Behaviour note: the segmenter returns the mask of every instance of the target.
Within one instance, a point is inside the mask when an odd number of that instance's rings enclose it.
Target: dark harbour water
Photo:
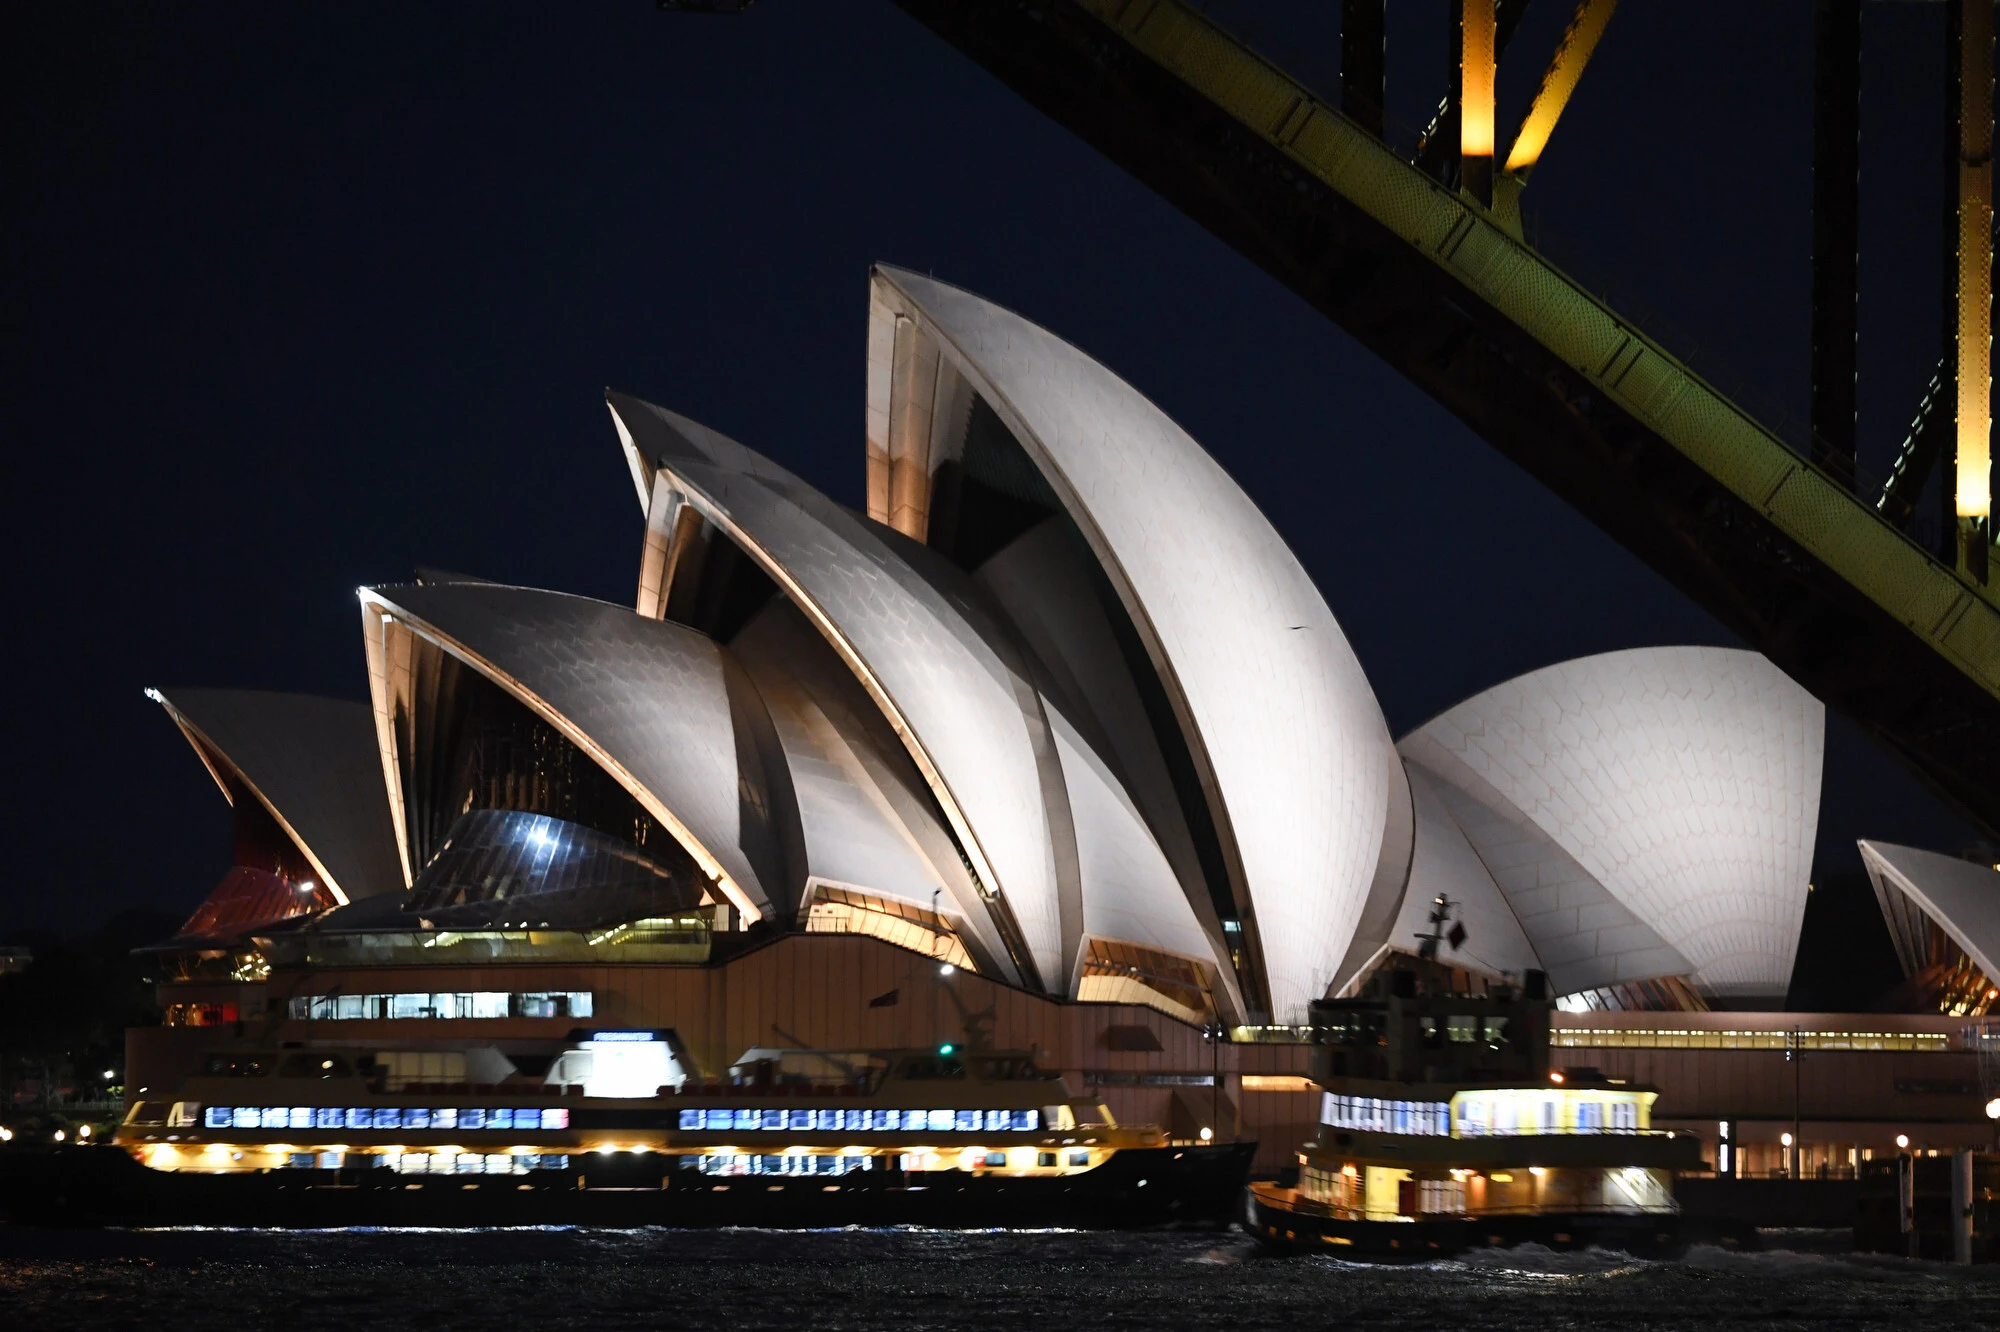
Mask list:
[[[908,1231],[442,1230],[56,1232],[0,1229],[0,1329],[128,1328],[383,1332],[469,1328],[906,1329],[1324,1328],[1579,1329],[1887,1328],[2000,1329],[2000,1269],[1966,1269],[1841,1253],[1833,1235],[1769,1236],[1775,1251],[1744,1255],[1699,1248],[1677,1262],[1644,1262],[1605,1252],[1559,1255],[1532,1248],[1402,1268],[1364,1266],[1322,1257],[1268,1257],[1239,1235]]]

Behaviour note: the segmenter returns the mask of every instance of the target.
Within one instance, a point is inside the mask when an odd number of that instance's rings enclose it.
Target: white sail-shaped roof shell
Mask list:
[[[730,651],[751,675],[768,705],[789,765],[800,813],[811,882],[938,912],[1000,978],[1017,982],[1005,946],[963,867],[924,780],[888,723],[839,657],[791,602],[774,598],[731,640]]]
[[[1035,689],[992,628],[975,623],[978,608],[949,594],[911,563],[928,553],[837,504],[760,455],[702,426],[650,405],[612,394],[611,407],[646,503],[657,473],[758,562],[842,656],[902,736],[985,887],[1000,896],[1043,988],[1059,990],[1065,981],[1060,872],[1075,878],[1074,849],[1059,847],[1050,827],[1050,795],[1061,797],[1060,770]]]
[[[403,881],[388,800],[382,784],[372,720],[367,706],[347,701],[264,691],[213,689],[178,689],[148,693],[164,706],[206,764],[223,763],[231,776],[265,806],[318,872],[337,901],[348,902],[402,889]],[[215,773],[226,797],[236,798],[224,773]]]
[[[1014,541],[980,565],[975,576],[1049,677],[1043,703],[1057,734],[1078,846],[1084,936],[1128,943],[1194,960],[1216,979],[1232,1012],[1244,1011],[1234,971],[1162,753],[1111,625],[1089,581],[1083,553],[1053,517]]]
[[[1307,1003],[1326,992],[1362,912],[1379,860],[1388,809],[1387,730],[1366,678],[1337,622],[1304,569],[1251,500],[1198,444],[1131,386],[1051,333],[976,296],[903,270],[875,270],[876,318],[916,320],[1015,435],[1085,536],[1150,654],[1202,777],[1239,901],[1247,897],[1255,920],[1272,1012],[1281,1021],[1304,1020]],[[876,330],[870,345],[893,340]]]
[[[1092,938],[1128,942],[1206,963],[1220,975],[1208,937],[1203,933],[1165,857],[1132,800],[1098,754],[1059,712],[1051,716],[1074,820],[1082,883],[1082,934]]]
[[[1416,832],[1408,886],[1390,939],[1393,946],[1412,951],[1419,934],[1432,928],[1429,919],[1435,899],[1444,895],[1455,907],[1451,917],[1467,929],[1462,946],[1441,945],[1440,958],[1494,974],[1524,975],[1530,969],[1547,970],[1499,887],[1433,785],[1420,771],[1410,774]]]
[[[781,754],[762,701],[720,644],[682,626],[639,616],[629,609],[562,593],[488,584],[447,584],[370,589],[361,593],[366,608],[436,643],[514,695],[612,775],[671,833],[749,919],[796,907],[804,867],[792,865],[785,822],[796,818]]]
[[[1905,954],[1911,941],[1898,928],[1891,893],[1899,894],[1943,930],[1988,978],[2000,982],[2000,875],[1992,867],[1933,852],[1892,844],[1864,840],[1857,842],[1864,864],[1891,925],[1906,972],[1913,969],[1914,957]]]
[[[1448,805],[1452,787],[1481,798],[1496,818],[1514,817],[1533,832],[1519,843],[1546,839],[1637,922],[1685,960],[1694,984],[1714,995],[1783,993],[1789,981],[1806,899],[1819,802],[1824,736],[1824,707],[1755,652],[1676,646],[1616,652],[1567,662],[1517,678],[1453,707],[1400,742],[1405,758],[1439,780]],[[1529,906],[1512,893],[1515,911],[1552,972],[1564,958],[1552,952],[1574,904],[1578,936],[1597,929],[1586,902],[1566,905],[1559,886]],[[1480,832],[1456,809],[1452,810],[1477,846]],[[1537,933],[1538,916],[1551,932]]]
[[[1466,764],[1435,749],[1408,763],[1413,786],[1422,781],[1492,879],[1558,994],[1569,994],[1658,978],[1692,975],[1694,965],[1593,876],[1561,843]],[[1413,754],[1422,746],[1405,740]]]

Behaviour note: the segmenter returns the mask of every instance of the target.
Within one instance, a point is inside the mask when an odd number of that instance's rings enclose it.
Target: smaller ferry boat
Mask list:
[[[1255,1144],[1171,1145],[1157,1127],[1124,1125],[1021,1052],[942,1046],[869,1052],[751,1049],[718,1081],[683,1080],[646,1096],[535,1095],[529,1088],[405,1080],[391,1092],[388,1067],[367,1051],[325,1047],[219,1057],[179,1087],[177,1099],[136,1101],[110,1146],[8,1156],[0,1164],[0,1214],[35,1224],[375,1225],[550,1224],[807,1227],[888,1224],[1082,1227],[1226,1224],[1235,1214]],[[594,1031],[581,1044],[599,1064],[667,1068],[659,1032]]]
[[[1312,1079],[1322,1090],[1317,1137],[1299,1153],[1297,1184],[1253,1183],[1246,1203],[1248,1228],[1268,1246],[1360,1257],[1421,1261],[1471,1248],[1536,1242],[1554,1248],[1606,1247],[1637,1254],[1673,1251],[1686,1243],[1673,1193],[1675,1171],[1700,1169],[1698,1140],[1652,1129],[1649,1115],[1659,1089],[1605,1077],[1593,1069],[1549,1067],[1547,982],[1531,971],[1522,985],[1480,985],[1437,964],[1406,957],[1375,975],[1362,995],[1315,1003],[1312,1017],[1322,1042],[1314,1052]]]

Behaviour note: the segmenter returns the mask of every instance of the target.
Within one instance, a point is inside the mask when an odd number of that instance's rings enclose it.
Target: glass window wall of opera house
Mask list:
[[[781,1174],[917,1168],[1060,1172],[1091,1167],[1097,1147],[1045,1147],[1035,1134],[1149,1130],[1158,1142],[1258,1141],[1257,1170],[1284,1171],[1327,1114],[1447,1136],[1638,1131],[1640,1096],[1552,1094],[1540,1084],[1322,1100],[1315,1051],[1357,1052],[1385,976],[1414,969],[1429,993],[1547,995],[1549,1076],[1600,1089],[1647,1085],[1644,1123],[1699,1138],[1710,1172],[1850,1173],[1877,1156],[1991,1144],[1986,1100],[2000,1043],[2000,869],[1874,841],[1860,848],[1903,985],[1880,1013],[1786,1012],[1808,904],[1824,745],[1823,706],[1755,652],[1654,646],[1553,663],[1485,690],[1396,738],[1332,609],[1343,588],[1317,585],[1254,502],[1189,434],[1102,364],[1016,313],[929,277],[885,266],[871,272],[865,343],[865,512],[848,508],[719,430],[613,391],[604,484],[632,483],[642,558],[627,604],[421,568],[411,582],[361,588],[355,702],[240,689],[151,690],[223,794],[235,826],[235,865],[175,936],[157,943],[162,1025],[132,1033],[124,1143],[162,1169],[239,1169],[309,1158],[421,1173],[521,1173],[603,1147],[593,1114],[654,1106],[657,1126],[602,1131],[683,1151],[695,1171]],[[1417,1049],[1503,1051],[1521,1033],[1483,1027],[1471,1005],[1412,1038]],[[911,1143],[861,1112],[981,1117],[978,1144]],[[801,1096],[800,1121],[737,1127],[745,1088]]]

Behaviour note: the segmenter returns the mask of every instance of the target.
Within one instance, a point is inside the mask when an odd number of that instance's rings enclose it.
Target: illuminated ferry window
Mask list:
[[[679,1129],[708,1131],[941,1132],[1035,1131],[1041,1126],[1039,1110],[963,1110],[801,1109],[684,1109],[678,1112]]]
[[[1443,1102],[1423,1102],[1337,1095],[1328,1092],[1322,1096],[1321,1122],[1331,1127],[1404,1135],[1429,1136],[1447,1136],[1450,1132],[1450,1106]]]
[[[1068,1165],[1073,1166],[1088,1166],[1090,1159],[1088,1151],[1071,1151],[1068,1157]]]
[[[1540,1133],[1571,1134],[1634,1133],[1643,1131],[1642,1118],[1653,1094],[1619,1090],[1534,1088],[1530,1089],[1498,1089],[1461,1093],[1453,1102],[1454,1124],[1458,1137],[1509,1136]]]
[[[399,1153],[385,1158],[390,1168],[401,1174],[450,1174],[523,1175],[538,1169],[568,1169],[569,1157],[564,1154],[530,1153],[491,1154],[479,1153]]]
[[[593,992],[465,992],[321,995],[293,997],[288,1003],[288,1016],[295,1020],[375,1020],[547,1018],[588,1018],[594,1016]]]
[[[813,1155],[800,1152],[775,1155],[727,1154],[701,1155],[694,1158],[696,1168],[701,1174],[717,1176],[766,1175],[795,1176],[839,1176],[857,1171],[873,1170],[873,1157],[857,1155]]]
[[[566,1108],[394,1107],[234,1107],[208,1106],[203,1109],[202,1126],[212,1129],[356,1129],[367,1130],[442,1129],[484,1131],[560,1131],[569,1128],[569,1112]]]
[[[1950,1048],[1950,1036],[1940,1032],[1792,1031],[1788,1029],[1746,1030],[1590,1029],[1558,1028],[1551,1031],[1551,1046],[1570,1048],[1634,1048],[1783,1050],[1794,1046],[1808,1050],[1901,1051],[1941,1051]]]

